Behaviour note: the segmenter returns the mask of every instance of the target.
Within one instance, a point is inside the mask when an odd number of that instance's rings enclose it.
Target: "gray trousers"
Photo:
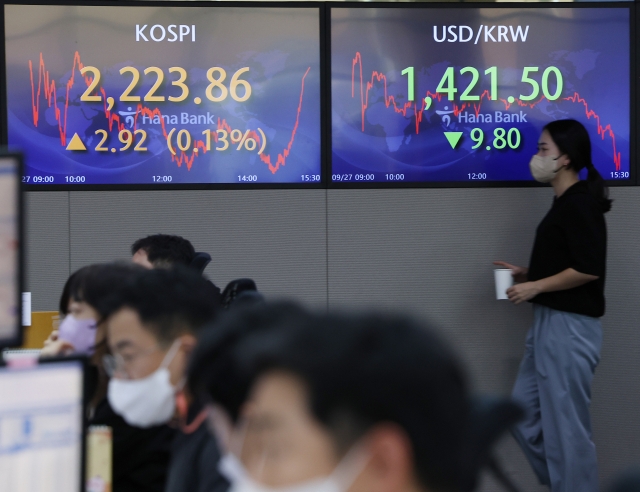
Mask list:
[[[521,447],[542,484],[549,485],[552,492],[598,492],[598,482],[596,448],[593,442],[589,410],[591,395],[591,385],[595,369],[599,362],[602,340],[602,328],[599,319],[560,311],[534,304],[534,322],[527,336],[525,353],[512,394],[513,398],[526,408],[526,418],[514,427],[513,434]]]

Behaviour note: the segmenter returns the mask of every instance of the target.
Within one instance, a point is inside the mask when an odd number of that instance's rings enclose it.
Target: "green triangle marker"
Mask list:
[[[452,148],[453,150],[456,147],[462,136],[463,132],[443,132],[446,137]]]

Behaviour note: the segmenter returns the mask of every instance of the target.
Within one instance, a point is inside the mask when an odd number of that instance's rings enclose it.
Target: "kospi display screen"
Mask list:
[[[320,20],[319,7],[269,7],[217,6],[85,6],[5,5],[6,72],[9,146],[23,150],[25,157],[25,185],[109,185],[307,183],[321,182],[320,77]]]
[[[586,126],[592,142],[594,164],[606,180],[630,180],[630,8],[574,8],[561,7],[465,8],[331,8],[332,182],[411,182],[416,183],[523,182],[532,180],[528,165],[544,125],[552,120],[574,118]]]

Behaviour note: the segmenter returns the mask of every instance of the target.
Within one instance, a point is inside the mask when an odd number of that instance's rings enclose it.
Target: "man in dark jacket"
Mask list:
[[[214,438],[207,432],[205,410],[184,391],[184,385],[187,360],[196,343],[196,336],[202,327],[216,315],[217,307],[203,286],[206,280],[190,269],[176,267],[142,271],[114,296],[107,321],[108,340],[112,355],[106,357],[106,366],[111,375],[108,392],[109,405],[130,425],[146,428],[172,421],[178,429],[178,435],[173,444],[165,492],[226,492],[230,484],[218,471],[217,465],[220,455]]]
[[[131,247],[132,262],[147,268],[165,268],[180,265],[193,269],[204,275],[204,270],[211,260],[211,256],[207,253],[197,252],[190,241],[180,236],[163,234],[155,234],[136,240]],[[209,279],[204,287],[217,305],[221,303],[221,290]]]

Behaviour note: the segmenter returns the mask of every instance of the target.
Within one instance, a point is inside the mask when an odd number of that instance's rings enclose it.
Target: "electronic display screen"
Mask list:
[[[83,386],[84,370],[80,362],[47,363],[27,369],[0,368],[0,467],[0,490],[15,492],[76,492],[81,490],[83,471],[82,467],[83,433]]]
[[[20,257],[21,253],[20,242],[21,213],[20,206],[20,174],[21,168],[18,156],[12,155],[0,154],[0,348],[20,345],[22,340],[22,329],[20,315]]]
[[[150,6],[85,6],[5,5],[6,72],[9,146],[22,150],[25,156],[25,185],[108,185],[310,183],[321,182],[320,77],[320,31],[319,8]]]
[[[472,8],[331,8],[331,46],[332,182],[409,182],[418,183],[505,182],[532,181],[528,165],[544,125],[552,120],[573,118],[585,125],[591,138],[593,163],[606,180],[630,181],[630,8],[568,8],[564,7]]]

